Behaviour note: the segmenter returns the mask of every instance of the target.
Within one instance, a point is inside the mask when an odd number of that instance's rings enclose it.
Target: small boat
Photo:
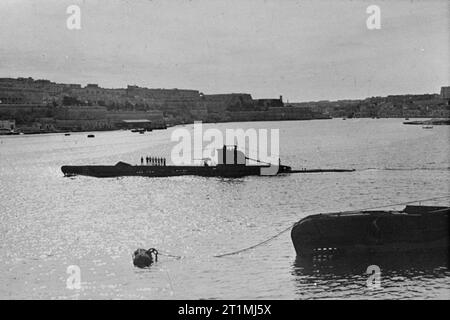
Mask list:
[[[424,206],[414,206],[408,205],[401,211],[369,211],[332,213],[311,215],[302,219],[294,225],[291,231],[291,236],[295,250],[298,256],[307,256],[321,254],[366,254],[379,253],[420,251],[435,249],[449,250],[449,221],[450,207]]]
[[[144,128],[134,128],[136,129],[132,129],[131,132],[136,133],[144,134],[146,132],[144,131],[148,131]]]
[[[68,133],[63,134],[66,136],[70,136],[72,134]]]
[[[13,130],[8,131],[4,130],[1,130],[0,133],[0,135],[17,135],[21,134],[21,132]]]
[[[95,135],[94,134],[90,134],[86,137],[91,138],[95,138]]]
[[[431,125],[424,125],[423,124],[422,129],[431,129],[434,127]]]

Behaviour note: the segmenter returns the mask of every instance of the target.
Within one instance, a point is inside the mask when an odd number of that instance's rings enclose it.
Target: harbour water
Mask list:
[[[96,132],[94,139],[87,139],[87,133],[58,134],[0,137],[0,284],[0,299],[27,299],[202,299],[329,299],[348,298],[361,299],[450,298],[450,275],[446,260],[440,257],[414,256],[408,258],[388,257],[368,257],[330,263],[297,259],[288,231],[264,246],[235,255],[219,258],[213,256],[250,246],[268,238],[309,214],[357,209],[448,195],[450,191],[450,126],[436,126],[431,130],[424,130],[419,126],[402,126],[402,119],[335,119],[331,120],[205,124],[203,128],[278,128],[280,133],[280,151],[282,162],[295,168],[355,168],[354,173],[297,174],[272,177],[248,177],[240,179],[189,177],[157,178],[131,177],[100,179],[89,177],[64,178],[59,168],[65,164],[114,164],[120,160],[138,165],[141,156],[149,155],[170,158],[170,152],[175,143],[170,141],[171,132],[177,128],[147,133],[142,135],[126,131]],[[131,254],[137,247],[154,247],[165,253],[183,257],[160,256],[160,260],[149,269],[139,269],[132,266]],[[381,289],[368,288],[366,270],[369,265],[378,265],[381,270]],[[81,289],[67,288],[67,268],[71,265],[80,266]],[[431,205],[449,205],[448,199],[423,203]],[[392,206],[399,210],[405,206]]]

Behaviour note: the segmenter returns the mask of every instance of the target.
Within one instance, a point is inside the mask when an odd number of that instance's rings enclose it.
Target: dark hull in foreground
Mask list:
[[[397,252],[424,251],[438,249],[449,250],[449,221],[450,207],[416,206],[406,206],[403,211],[364,211],[353,213],[336,213],[312,215],[305,218],[296,223],[291,231],[291,236],[297,255],[302,256],[321,254],[327,254],[354,253],[363,254]]]

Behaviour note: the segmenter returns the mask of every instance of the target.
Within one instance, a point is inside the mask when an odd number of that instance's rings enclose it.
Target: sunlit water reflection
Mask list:
[[[449,275],[445,260],[417,257],[418,265],[410,258],[397,261],[380,261],[347,259],[323,265],[297,259],[288,232],[268,244],[237,255],[220,258],[212,256],[246,247],[266,239],[308,214],[361,208],[445,195],[449,194],[450,163],[449,126],[436,126],[431,130],[401,124],[401,119],[336,120],[208,124],[204,128],[280,128],[280,152],[283,162],[295,168],[356,168],[354,173],[300,174],[275,177],[251,177],[236,179],[189,177],[155,178],[131,177],[100,179],[88,177],[64,178],[60,170],[63,164],[115,164],[118,160],[138,164],[142,155],[169,157],[175,143],[170,141],[171,132],[176,128],[141,135],[125,131],[95,132],[95,139],[86,139],[87,133],[0,137],[0,247],[0,298],[79,298],[168,299],[229,298],[233,299],[404,298],[450,298]],[[155,247],[166,253],[184,256],[180,259],[164,256],[151,269],[143,270],[133,267],[130,254],[138,247]],[[367,287],[365,271],[368,265],[380,263],[382,289],[372,290]],[[81,290],[66,289],[68,265],[78,265],[81,270]],[[448,200],[425,204],[448,205]],[[423,266],[420,261],[434,263]],[[184,127],[192,131],[191,125]]]

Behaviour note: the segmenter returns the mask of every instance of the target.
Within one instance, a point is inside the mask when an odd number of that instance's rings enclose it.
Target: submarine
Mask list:
[[[195,176],[210,177],[239,178],[247,176],[272,176],[295,173],[316,173],[339,172],[352,172],[356,170],[352,169],[308,169],[294,170],[289,166],[281,164],[281,159],[276,165],[255,159],[248,158],[243,152],[238,150],[236,145],[232,146],[224,145],[222,149],[217,149],[219,161],[217,165],[211,165],[205,160],[202,165],[164,165],[160,165],[132,165],[121,161],[114,165],[85,165],[77,166],[65,165],[60,168],[65,176],[72,176],[81,175],[102,178],[128,176],[163,177],[182,176],[190,175]],[[261,164],[255,165],[246,163],[249,159]]]
[[[292,172],[291,167],[279,164],[277,165],[266,163],[259,165],[248,165],[246,160],[251,160],[241,151],[237,150],[237,146],[228,146],[224,145],[222,149],[218,149],[219,160],[217,165],[209,165],[206,160],[202,165],[188,165],[184,166],[176,165],[133,165],[123,162],[119,162],[115,165],[89,165],[73,166],[67,165],[60,167],[65,176],[72,176],[81,175],[101,178],[106,177],[135,176],[156,177],[165,177],[191,175],[207,177],[214,177],[237,178],[248,176],[254,176],[275,175]]]
[[[307,216],[296,223],[291,230],[291,237],[297,256],[305,256],[324,255],[390,253],[411,252],[436,250],[448,252],[450,243],[449,226],[450,207],[440,206],[417,206],[407,205],[402,211],[367,211],[343,212],[319,214]]]

